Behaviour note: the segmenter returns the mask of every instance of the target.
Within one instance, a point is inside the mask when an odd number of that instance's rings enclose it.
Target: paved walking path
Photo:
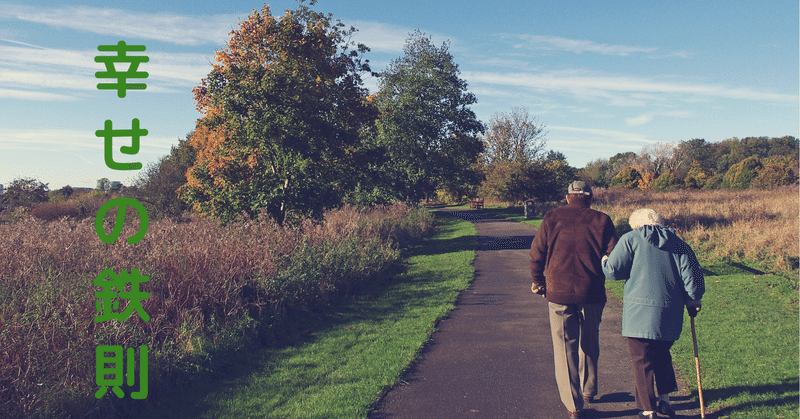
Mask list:
[[[532,293],[528,253],[536,228],[521,223],[494,218],[476,211],[441,210],[474,222],[478,230],[479,246],[474,264],[476,271],[472,286],[461,294],[455,310],[439,324],[421,358],[403,378],[403,383],[389,391],[370,415],[369,419],[528,418],[567,418],[566,409],[560,401],[554,375],[553,356],[546,300]],[[637,411],[632,393],[633,381],[627,343],[621,335],[621,302],[609,298],[600,328],[599,395],[598,402],[584,406],[592,418],[637,418]],[[687,396],[674,396],[672,405],[678,410],[693,408]]]

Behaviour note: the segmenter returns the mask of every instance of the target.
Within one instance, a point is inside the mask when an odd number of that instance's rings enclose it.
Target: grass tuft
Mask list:
[[[612,215],[619,232],[625,232],[628,215],[637,208],[652,208],[664,217],[668,226],[675,228],[679,235],[693,247],[704,270],[706,285],[703,308],[696,321],[704,400],[715,418],[790,418],[798,415],[798,372],[800,368],[797,351],[800,344],[797,331],[798,311],[798,210],[797,187],[766,190],[733,191],[729,190],[655,193],[639,191],[597,190],[598,205],[594,208]],[[673,347],[673,359],[679,373],[699,402],[689,317],[685,315],[682,335]],[[607,281],[608,288],[621,300],[624,281]]]

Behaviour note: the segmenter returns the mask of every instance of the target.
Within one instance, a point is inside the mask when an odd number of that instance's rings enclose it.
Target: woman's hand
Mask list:
[[[687,312],[690,317],[696,317],[699,312],[700,312],[701,308],[701,303],[698,299],[697,301],[693,301],[689,302],[686,303]]]

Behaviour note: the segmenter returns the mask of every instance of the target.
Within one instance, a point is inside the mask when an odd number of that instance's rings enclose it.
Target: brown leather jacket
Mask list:
[[[569,204],[547,212],[535,236],[530,250],[532,279],[535,284],[546,287],[546,297],[549,302],[561,304],[606,303],[605,278],[601,264],[601,258],[611,252],[619,239],[612,221],[608,215],[579,204]]]

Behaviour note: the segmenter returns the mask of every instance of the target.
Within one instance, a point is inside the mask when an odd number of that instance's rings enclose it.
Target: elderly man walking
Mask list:
[[[575,181],[569,187],[566,197],[567,205],[547,212],[530,248],[532,291],[545,297],[548,301],[556,379],[561,399],[567,410],[571,419],[583,418],[584,403],[591,403],[597,394],[597,364],[599,356],[599,326],[606,301],[605,278],[601,263],[602,258],[611,253],[618,239],[613,223],[608,215],[590,208],[593,198],[592,190],[585,182]]]

